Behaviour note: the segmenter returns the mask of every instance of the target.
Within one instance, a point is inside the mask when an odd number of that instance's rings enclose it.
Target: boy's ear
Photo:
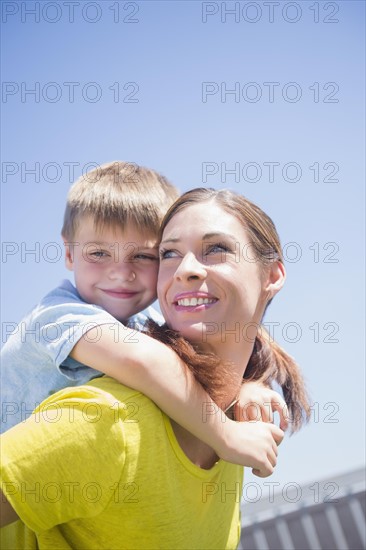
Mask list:
[[[71,243],[69,243],[63,238],[64,245],[65,249],[65,265],[68,270],[73,271],[73,256],[72,247]]]
[[[286,272],[284,264],[278,261],[272,263],[266,275],[265,290],[267,293],[269,299],[272,299],[283,286],[286,278]]]

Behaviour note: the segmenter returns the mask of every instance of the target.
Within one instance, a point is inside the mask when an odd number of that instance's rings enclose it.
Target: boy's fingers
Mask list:
[[[248,408],[248,415],[250,420],[255,421],[261,421],[263,420],[262,411],[261,407],[257,404],[258,403],[252,402]]]
[[[273,473],[274,469],[274,468],[269,461],[268,464],[260,469],[258,468],[254,468],[252,469],[252,473],[258,477],[263,478],[270,476]]]
[[[284,437],[284,432],[279,428],[275,425],[272,425],[272,436],[278,446],[282,441]]]
[[[280,426],[281,430],[285,431],[288,427],[289,421],[289,413],[288,408],[285,402],[283,400],[282,402],[276,401],[272,401],[272,410],[278,412],[280,417]]]
[[[247,410],[240,405],[240,402],[237,402],[234,406],[234,416],[237,421],[241,421],[241,422],[250,420],[248,417]]]
[[[251,403],[247,403],[243,408],[238,402],[235,406],[235,418],[241,421],[262,421],[262,411],[260,407],[257,403],[253,402]]]
[[[234,410],[235,412],[235,418],[240,421],[260,421],[268,423],[274,423],[274,412],[278,412],[280,419],[280,426],[281,430],[286,431],[289,424],[289,413],[288,408],[284,400],[282,399],[276,394],[275,398],[267,401],[261,405],[255,402],[247,403],[243,406],[239,402],[235,404]]]
[[[273,413],[272,406],[269,407],[267,402],[262,407],[262,419],[263,421],[273,423]]]
[[[275,453],[274,449],[273,452],[269,454],[269,459],[273,467],[275,467],[277,463],[277,449]]]

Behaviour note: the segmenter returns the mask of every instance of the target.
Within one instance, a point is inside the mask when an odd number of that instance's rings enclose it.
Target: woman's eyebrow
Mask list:
[[[180,241],[180,239],[178,238],[169,238],[171,239],[166,239],[160,242],[160,245],[167,243],[175,243]]]
[[[228,233],[222,232],[212,232],[210,233],[206,233],[202,238],[202,240],[210,239],[220,237],[231,238],[232,240],[236,240],[236,237],[233,235]]]
[[[229,238],[236,242],[237,238],[237,237],[229,233],[221,232],[209,232],[211,233],[207,233],[202,236],[202,240],[206,240],[214,238]],[[171,238],[163,240],[160,244],[162,244],[160,245],[167,243],[175,243],[180,241],[182,239],[176,238]]]

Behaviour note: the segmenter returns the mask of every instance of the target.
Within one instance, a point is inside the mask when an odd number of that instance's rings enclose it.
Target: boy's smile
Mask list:
[[[117,319],[123,322],[133,315],[149,306],[156,298],[156,288],[158,268],[158,252],[155,235],[143,233],[130,223],[124,230],[116,227],[106,226],[96,229],[92,216],[86,216],[81,220],[74,239],[72,243],[65,242],[66,252],[66,267],[74,272],[76,287],[81,297],[85,301],[102,307]]]

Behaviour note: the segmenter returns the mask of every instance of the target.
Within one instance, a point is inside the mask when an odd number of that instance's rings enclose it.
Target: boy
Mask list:
[[[2,350],[2,432],[24,420],[39,403],[53,393],[68,386],[85,384],[94,377],[106,374],[148,396],[173,419],[213,448],[221,458],[248,466],[248,449],[240,448],[246,437],[234,421],[222,422],[221,414],[214,414],[218,409],[172,350],[142,333],[137,333],[134,328],[143,329],[147,316],[139,313],[149,307],[156,298],[156,284],[158,268],[157,235],[162,217],[178,195],[176,189],[162,176],[154,171],[128,163],[114,162],[102,166],[80,178],[69,191],[62,232],[65,248],[66,267],[74,272],[75,288],[68,280],[49,293],[21,323]],[[260,456],[262,443],[258,441],[250,450],[250,455]],[[268,474],[266,467],[258,461],[254,461],[262,474]],[[151,308],[146,311],[151,317],[156,316]]]

